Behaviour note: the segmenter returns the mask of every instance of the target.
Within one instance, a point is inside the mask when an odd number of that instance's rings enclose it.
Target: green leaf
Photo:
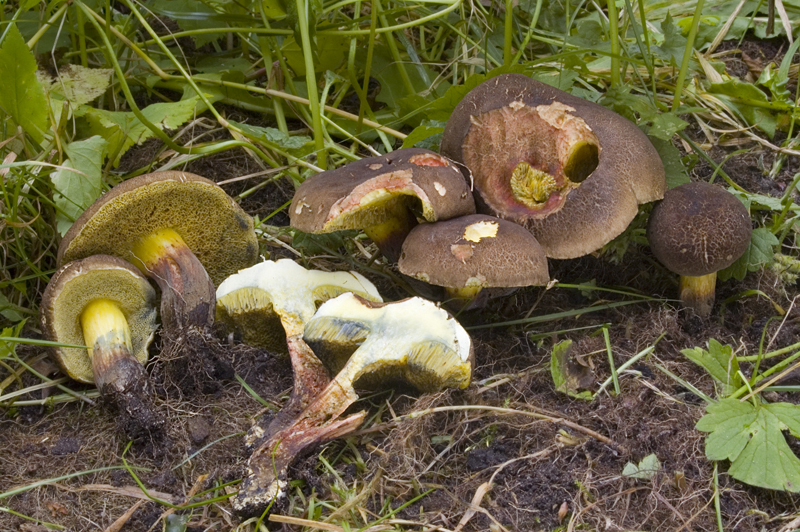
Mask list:
[[[119,164],[120,157],[133,145],[139,144],[156,135],[131,112],[108,111],[84,106],[76,111],[76,116],[83,116],[87,121],[89,133],[93,135],[98,135],[109,141],[108,150],[115,166]],[[174,129],[205,110],[205,105],[197,95],[177,102],[171,102],[151,104],[141,111],[145,118],[160,129]]]
[[[0,313],[3,317],[12,322],[19,322],[25,317],[14,309],[20,308],[13,304],[0,292]]]
[[[647,132],[651,136],[667,141],[671,140],[674,135],[689,125],[674,113],[668,112],[657,114],[652,120],[651,125]]]
[[[667,188],[671,189],[682,184],[690,182],[690,178],[686,169],[682,161],[680,151],[670,141],[655,137],[650,137],[650,141],[656,149],[660,156],[665,169]]]
[[[99,69],[87,68],[80,65],[68,65],[61,69],[56,77],[50,77],[39,71],[39,78],[45,90],[52,95],[56,95],[68,101],[76,107],[90,102],[102,94],[110,86],[111,69]]]
[[[437,150],[445,127],[439,126],[420,125],[416,128],[404,139],[402,147],[405,148],[418,147]]]
[[[706,457],[711,460],[731,460],[731,465],[728,472],[732,477],[751,485],[770,489],[794,492],[800,491],[800,461],[788,446],[782,431],[787,430],[796,437],[800,435],[800,406],[788,403],[762,404],[758,405],[733,399],[724,399],[706,406],[706,414],[698,421],[696,429],[709,433],[706,439]]]
[[[708,351],[698,347],[690,349],[684,349],[680,352],[696,364],[704,368],[716,382],[722,386],[722,396],[728,396],[743,385],[739,370],[738,362],[730,345],[721,345],[716,339],[709,339],[708,344]]]
[[[551,374],[556,390],[578,399],[591,400],[593,396],[586,388],[594,383],[594,379],[589,369],[580,365],[571,359],[570,354],[572,347],[572,340],[565,340],[556,344],[553,348],[551,356],[550,366]]]
[[[291,136],[275,128],[255,126],[250,125],[233,121],[229,121],[230,124],[241,130],[243,134],[251,140],[259,142],[270,148],[277,148],[288,151],[297,157],[301,157],[313,151],[313,141],[310,137],[304,136]]]
[[[722,270],[717,274],[719,280],[723,281],[732,277],[738,280],[742,280],[749,271],[755,271],[766,265],[768,265],[774,260],[774,250],[779,244],[777,237],[765,228],[758,228],[753,230],[750,243],[742,257],[741,257],[729,267]]]
[[[102,166],[108,146],[108,142],[100,136],[94,136],[88,139],[71,143],[64,148],[69,158],[61,165],[76,170],[60,169],[52,173],[50,177],[55,190],[54,201],[58,210],[56,219],[58,232],[63,236],[77,217],[97,199],[103,193],[102,172]]]
[[[651,454],[644,457],[637,465],[630,462],[626,464],[622,472],[622,475],[627,477],[648,480],[652,480],[661,469],[661,464],[656,455],[655,454]]]
[[[663,40],[659,46],[650,47],[653,54],[673,66],[678,66],[682,61],[687,42],[687,38],[683,36],[679,27],[675,25],[669,13],[668,12],[665,20],[661,22],[661,29],[663,33]]]
[[[29,50],[16,25],[11,25],[7,31],[0,50],[0,108],[11,117],[14,122],[23,128],[34,141],[41,143],[49,127],[48,114],[49,106],[43,89],[36,75],[37,64],[32,52]]]
[[[776,119],[770,111],[764,107],[770,104],[766,94],[754,85],[735,78],[732,78],[721,83],[711,83],[708,90],[716,95],[734,112],[740,115],[749,125],[758,127],[772,139],[777,125]]]

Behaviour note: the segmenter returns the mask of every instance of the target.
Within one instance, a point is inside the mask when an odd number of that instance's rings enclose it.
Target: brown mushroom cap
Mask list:
[[[428,222],[474,213],[475,207],[471,193],[458,168],[450,161],[440,155],[428,150],[413,148],[398,150],[383,156],[366,158],[335,169],[312,176],[299,186],[290,207],[291,226],[308,233],[322,233],[348,229],[359,229],[384,222],[390,214],[386,207],[390,202],[408,202],[410,206],[416,199],[420,204],[419,215]]]
[[[95,255],[63,265],[53,276],[44,292],[40,309],[42,329],[48,339],[66,344],[85,345],[80,316],[89,303],[99,298],[110,300],[117,303],[125,316],[131,335],[131,354],[142,364],[146,362],[148,355],[147,349],[156,329],[155,291],[144,276],[132,265],[117,257],[102,255]],[[86,348],[56,347],[52,351],[55,359],[67,375],[75,380],[86,383],[94,383],[92,361]]]
[[[95,254],[107,254],[121,257],[139,266],[130,249],[144,236],[163,228],[169,228],[177,232],[204,266],[215,285],[240,269],[252,265],[258,258],[258,246],[253,227],[253,220],[215,183],[203,177],[183,172],[169,171],[141,175],[125,181],[111,189],[86,210],[75,222],[64,237],[59,248],[57,260],[59,265]]]
[[[705,182],[695,182],[681,185],[668,191],[661,202],[655,206],[649,218],[647,236],[654,256],[670,270],[683,276],[701,276],[713,273],[730,266],[747,250],[752,235],[752,226],[748,210],[734,195],[721,188]]]
[[[477,287],[516,287],[548,284],[549,278],[547,260],[543,249],[533,235],[524,228],[512,222],[485,215],[470,215],[430,224],[422,224],[414,228],[405,240],[398,266],[402,273],[434,285],[454,288]]]
[[[637,212],[637,205],[661,198],[666,188],[665,173],[658,153],[638,127],[623,117],[597,104],[581,99],[520,74],[504,74],[488,80],[474,89],[458,104],[446,126],[441,143],[441,153],[469,168],[479,198],[479,210],[521,224],[532,232],[550,257],[562,259],[578,257],[596,250],[623,232]],[[512,171],[523,161],[553,176],[552,193],[535,209],[514,197],[510,184]]]

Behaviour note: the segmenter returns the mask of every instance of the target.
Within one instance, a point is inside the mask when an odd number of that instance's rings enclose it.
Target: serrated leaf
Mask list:
[[[664,166],[666,177],[667,188],[671,189],[682,184],[690,182],[690,178],[686,169],[681,159],[680,151],[670,142],[660,138],[650,137],[651,142],[658,152]]]
[[[704,368],[716,382],[722,386],[722,395],[727,396],[743,385],[739,370],[738,362],[730,345],[721,345],[716,339],[709,339],[708,344],[708,351],[698,347],[690,349],[684,349],[680,352],[696,364]]]
[[[571,360],[570,353],[572,346],[572,340],[565,340],[558,343],[553,347],[550,364],[551,376],[553,380],[556,390],[578,399],[592,400],[592,393],[585,389],[595,381],[589,369],[582,366]]]
[[[57,95],[67,100],[75,107],[88,103],[102,94],[110,86],[111,69],[99,69],[87,68],[80,65],[68,65],[61,69],[56,77],[50,77],[39,71],[39,78],[44,88],[48,93]]]
[[[233,121],[229,121],[230,124],[239,129],[249,138],[255,141],[260,142],[269,148],[279,148],[288,151],[297,157],[301,157],[313,151],[313,140],[307,136],[291,136],[275,128],[255,126],[250,125]]]
[[[14,122],[23,128],[34,141],[41,143],[49,126],[47,111],[49,107],[44,91],[36,75],[36,61],[32,53],[27,46],[15,24],[11,24],[7,31],[0,50],[0,108],[11,117]]]
[[[689,125],[674,113],[668,112],[656,115],[651,122],[652,124],[647,133],[652,136],[667,141],[671,140],[674,135]]]
[[[51,180],[55,190],[54,201],[58,210],[56,218],[58,231],[63,236],[77,217],[97,199],[103,193],[102,172],[102,164],[105,159],[108,142],[99,136],[95,136],[88,139],[71,143],[65,147],[65,151],[69,157],[62,166],[76,170],[60,169],[51,174]]]
[[[683,36],[679,27],[673,23],[672,18],[668,12],[666,18],[661,23],[661,29],[663,33],[663,40],[659,46],[651,47],[653,54],[671,65],[676,66],[681,63],[687,43],[687,39]]]
[[[696,429],[709,433],[706,439],[706,456],[711,460],[731,460],[729,475],[748,484],[765,488],[795,492],[800,491],[800,461],[788,446],[782,431],[787,429],[796,436],[800,427],[800,406],[788,403],[780,403],[755,405],[735,399],[724,399],[706,406],[706,414],[698,421]]]
[[[748,248],[742,256],[730,266],[718,272],[717,276],[719,280],[723,281],[732,277],[738,280],[742,280],[749,271],[755,271],[772,262],[774,257],[774,250],[779,244],[777,237],[765,228],[758,228],[753,230],[750,243]]]
[[[622,472],[622,475],[627,477],[648,480],[652,480],[661,469],[661,463],[655,454],[651,454],[646,456],[637,464],[629,462],[626,464]]]
[[[131,112],[108,111],[84,106],[76,111],[76,115],[84,117],[88,124],[89,134],[98,135],[106,139],[109,143],[108,150],[116,167],[122,155],[132,146],[141,143],[156,135]],[[176,102],[169,102],[152,104],[141,110],[145,118],[160,129],[174,129],[205,110],[205,105],[196,95]]]

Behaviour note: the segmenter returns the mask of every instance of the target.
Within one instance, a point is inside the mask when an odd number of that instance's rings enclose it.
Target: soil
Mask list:
[[[422,395],[399,388],[364,395],[348,412],[367,411],[368,422],[353,435],[331,442],[296,461],[289,475],[295,480],[273,513],[307,519],[312,502],[323,518],[335,511],[334,523],[349,522],[355,529],[390,513],[397,530],[618,530],[687,531],[719,530],[715,508],[715,465],[704,457],[704,435],[693,427],[704,412],[704,402],[665,371],[714,396],[712,379],[679,352],[714,339],[732,345],[739,355],[756,354],[763,335],[769,350],[794,344],[800,324],[795,302],[800,290],[770,271],[752,272],[742,281],[730,280],[717,284],[717,303],[710,319],[701,319],[675,302],[677,279],[656,261],[645,246],[631,245],[619,263],[604,255],[550,263],[551,277],[563,283],[617,287],[654,298],[628,305],[526,325],[487,326],[531,316],[543,316],[632,298],[613,293],[565,288],[526,288],[493,300],[483,309],[463,312],[458,317],[472,336],[477,360],[472,384],[465,390]],[[41,523],[55,523],[70,531],[101,530],[149,531],[184,523],[187,531],[232,530],[239,523],[227,501],[246,468],[245,434],[255,421],[285,402],[293,385],[288,357],[236,344],[220,333],[218,348],[236,375],[197,391],[171,386],[154,356],[147,370],[159,376],[154,408],[165,421],[161,446],[137,440],[129,449],[118,431],[117,415],[96,398],[9,408],[0,422],[0,487],[26,489],[0,500],[0,530],[46,531]],[[777,530],[800,511],[797,496],[743,485],[726,474],[727,463],[718,464],[719,508],[724,529],[742,531]],[[606,326],[616,367],[653,345],[653,352],[619,376],[620,394],[605,391],[589,402],[555,391],[549,368],[552,345],[563,339],[573,340],[572,354],[590,378],[587,387],[594,390],[611,375],[602,329]],[[723,167],[745,190],[780,197],[800,163],[788,159],[775,180],[764,176],[774,154],[755,148],[727,159]],[[247,212],[264,218],[291,198],[293,187],[288,181],[260,177],[222,185],[231,195],[247,194],[240,202]],[[184,169],[223,181],[262,171],[246,152],[235,150],[187,164]],[[376,284],[388,300],[408,296],[394,270],[378,261],[371,263],[358,251],[357,269]],[[122,172],[144,167],[162,149],[158,141],[149,141],[125,155]],[[650,481],[625,477],[622,468],[655,453],[662,467]],[[41,348],[19,345],[17,354],[43,373],[59,376]],[[304,265],[344,270],[354,266],[328,255],[302,261]],[[263,241],[263,253],[274,258],[291,255],[276,237]],[[166,503],[181,504],[200,493],[198,500],[216,499],[195,509],[172,510]],[[731,68],[749,68],[743,51],[725,56]],[[708,179],[713,169],[702,161],[692,168],[692,179]],[[62,392],[46,387],[18,399],[45,399]],[[710,156],[719,163],[737,148],[720,146],[711,150]],[[268,522],[269,530],[301,530],[298,524]],[[771,395],[772,400],[797,402],[796,396],[784,392]],[[289,219],[282,212],[268,221],[275,226],[287,225]],[[241,111],[230,109],[238,122],[258,119]],[[765,44],[756,47],[770,60],[778,53]],[[40,383],[25,371],[20,387]],[[150,490],[150,498],[144,497],[138,483]],[[69,383],[72,391],[92,390]],[[24,334],[38,336],[33,324]],[[775,304],[787,312],[778,317]],[[740,49],[754,51],[749,41]]]

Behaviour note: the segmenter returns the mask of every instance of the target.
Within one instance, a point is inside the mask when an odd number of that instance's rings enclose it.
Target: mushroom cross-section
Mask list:
[[[399,256],[403,240],[418,219],[430,222],[475,213],[475,206],[471,193],[458,168],[453,162],[431,151],[417,148],[396,150],[384,156],[366,158],[314,176],[306,180],[297,190],[290,207],[291,226],[308,233],[324,233],[348,229],[363,229],[390,261],[395,262]]]
[[[157,283],[161,291],[161,314],[164,343],[163,353],[174,350],[182,351],[197,331],[205,331],[213,322],[215,310],[214,285],[229,275],[254,263],[257,259],[258,247],[252,220],[221,188],[211,181],[193,174],[171,171],[142,175],[123,182],[104,194],[79,217],[62,240],[58,252],[58,264],[97,254],[109,254],[128,260]]]
[[[288,258],[275,261],[265,261],[238,272],[221,283],[217,291],[217,317],[230,328],[241,332],[244,342],[271,350],[285,351],[288,347],[295,378],[294,390],[288,404],[281,411],[262,437],[277,431],[299,414],[330,380],[327,371],[303,340],[304,327],[314,314],[320,304],[345,292],[351,292],[371,301],[381,302],[382,298],[373,284],[358,272],[331,272],[308,270]]]
[[[152,437],[160,434],[164,422],[154,412],[148,379],[143,366],[148,357],[148,348],[156,329],[155,290],[134,266],[119,258],[105,255],[97,255],[68,263],[57,270],[44,292],[40,310],[42,329],[47,339],[64,344],[87,345],[89,349],[61,346],[52,348],[53,357],[68,376],[80,382],[95,383],[103,398],[120,412],[120,425],[130,438]]]
[[[717,272],[729,266],[745,253],[750,243],[752,226],[748,210],[734,195],[719,187],[703,182],[696,182],[681,185],[668,191],[661,202],[654,207],[648,222],[647,236],[654,256],[671,271],[680,274],[680,300],[700,316],[709,316],[714,303]]]
[[[581,99],[520,74],[504,74],[488,80],[469,92],[456,107],[446,125],[441,144],[441,153],[466,166],[474,183],[479,211],[516,222],[531,231],[551,258],[563,259],[579,257],[598,249],[623,232],[637,213],[637,205],[661,198],[666,188],[665,172],[658,153],[638,127],[623,117],[597,104]]]
[[[401,273],[434,285],[443,286],[452,297],[465,302],[472,300],[482,289],[490,287],[515,287],[544,285],[549,282],[547,259],[541,246],[533,235],[522,227],[512,222],[485,215],[469,215],[415,227],[404,241],[398,267]]]
[[[274,500],[281,497],[287,484],[286,472],[294,457],[311,446],[354,430],[363,420],[364,412],[341,419],[341,415],[358,397],[354,387],[364,384],[375,385],[400,378],[425,392],[436,391],[446,387],[465,388],[469,383],[474,364],[472,344],[469,335],[446,311],[419,297],[388,304],[369,302],[351,293],[346,293],[321,305],[314,317],[306,324],[304,339],[331,367],[342,368],[325,389],[290,426],[270,438],[255,451],[248,462],[248,472],[233,503],[235,511],[244,516],[261,514]]]

